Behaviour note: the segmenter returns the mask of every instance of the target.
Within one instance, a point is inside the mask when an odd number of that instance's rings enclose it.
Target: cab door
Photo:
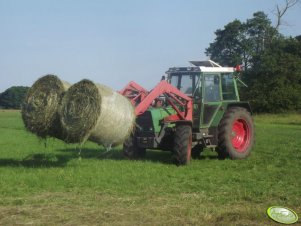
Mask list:
[[[220,74],[218,73],[204,73],[203,80],[203,104],[201,118],[202,124],[201,122],[202,127],[207,127],[211,124],[221,105],[221,89]]]

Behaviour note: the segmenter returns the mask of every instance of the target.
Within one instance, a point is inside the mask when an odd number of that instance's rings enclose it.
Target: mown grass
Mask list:
[[[248,159],[240,161],[218,160],[215,153],[207,150],[203,153],[201,159],[192,161],[189,166],[177,167],[170,163],[170,152],[149,151],[144,161],[128,161],[123,158],[120,147],[115,148],[109,152],[101,147],[89,142],[83,146],[69,145],[54,139],[44,141],[25,131],[19,111],[0,111],[0,225],[163,225],[277,225],[266,216],[266,209],[273,205],[282,205],[292,208],[301,216],[301,115],[263,115],[255,116],[256,132],[256,143],[251,155]]]

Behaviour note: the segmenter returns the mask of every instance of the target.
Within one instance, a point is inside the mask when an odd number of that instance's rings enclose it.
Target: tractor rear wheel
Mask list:
[[[177,126],[176,124],[176,128],[174,136],[173,155],[173,160],[176,165],[184,165],[189,163],[191,155],[192,135],[191,125],[182,124],[178,124]]]
[[[254,143],[254,129],[253,120],[249,112],[245,108],[237,107],[233,107],[228,110],[225,114],[219,125],[218,130],[218,146],[217,150],[219,157],[223,159],[229,157],[232,159],[243,159],[250,155],[251,150]]]
[[[131,136],[124,142],[123,147],[123,153],[124,157],[128,158],[129,159],[139,159],[144,158],[146,153],[146,149],[138,147],[136,142],[134,138],[134,136]]]

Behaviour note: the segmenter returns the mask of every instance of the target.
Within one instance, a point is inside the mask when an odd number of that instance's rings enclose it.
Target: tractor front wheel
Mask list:
[[[232,159],[242,159],[246,158],[250,154],[254,141],[254,127],[252,118],[249,112],[244,108],[239,107],[235,107],[229,109],[225,114],[219,125],[218,130],[218,146],[217,150],[219,157],[223,159],[229,157]]]
[[[191,125],[181,124],[177,124],[175,130],[174,138],[173,153],[173,160],[176,165],[185,165],[189,163],[191,155],[192,135]]]
[[[124,157],[128,158],[129,159],[139,159],[144,158],[146,153],[146,149],[142,148],[139,148],[136,143],[134,136],[132,135],[124,142],[123,147],[123,153]]]

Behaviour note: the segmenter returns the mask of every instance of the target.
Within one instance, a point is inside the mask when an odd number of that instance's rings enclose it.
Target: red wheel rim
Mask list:
[[[250,142],[250,138],[251,134],[250,132],[250,128],[246,120],[242,119],[238,119],[233,122],[232,127],[231,136],[231,140],[232,144],[236,151],[241,153],[246,151],[247,148]]]

